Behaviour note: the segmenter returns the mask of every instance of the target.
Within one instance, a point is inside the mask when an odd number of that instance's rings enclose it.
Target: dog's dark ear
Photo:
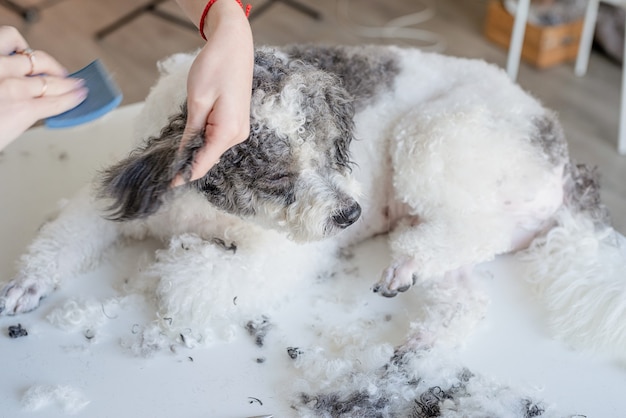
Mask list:
[[[103,172],[98,187],[98,198],[105,199],[112,199],[112,203],[106,208],[107,212],[106,217],[111,220],[124,221],[146,217],[156,212],[163,202],[163,199],[171,189],[171,184],[175,176],[180,173],[187,182],[191,175],[191,167],[195,154],[203,145],[204,134],[200,133],[187,143],[183,149],[179,150],[181,140],[186,120],[186,112],[184,108],[182,113],[172,118],[169,123],[161,132],[159,136],[148,139],[144,146],[133,151],[129,156]]]
[[[326,92],[326,99],[331,112],[335,118],[335,124],[340,131],[340,135],[335,141],[335,149],[337,157],[337,161],[339,165],[349,169],[351,161],[349,148],[354,136],[354,117],[355,113],[354,106],[354,101],[350,94],[345,89],[340,86],[330,86]]]

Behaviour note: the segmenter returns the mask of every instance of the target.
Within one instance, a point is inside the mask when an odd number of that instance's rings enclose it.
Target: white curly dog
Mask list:
[[[32,310],[65,279],[92,265],[110,245],[125,237],[140,238],[151,236],[167,241],[189,232],[225,251],[250,248],[258,254],[269,254],[278,247],[288,252],[272,256],[276,267],[291,262],[289,269],[314,270],[331,251],[388,232],[392,260],[372,290],[391,297],[417,283],[458,275],[498,255],[523,250],[530,280],[535,282],[550,311],[555,333],[579,344],[623,351],[626,347],[626,287],[619,235],[608,225],[608,215],[600,202],[594,171],[570,161],[564,134],[554,114],[508,79],[503,71],[480,60],[463,59],[388,46],[333,47],[309,45],[296,45],[279,48],[260,47],[256,52],[249,140],[229,150],[203,178],[174,189],[169,186],[177,172],[189,179],[191,161],[202,143],[202,134],[183,149],[178,149],[186,118],[185,81],[193,55],[176,55],[163,64],[163,75],[150,94],[138,122],[136,150],[100,175],[91,190],[76,197],[57,219],[45,225],[22,259],[17,276],[1,290],[0,310],[10,315]],[[185,261],[173,262],[173,270],[185,270]],[[325,251],[313,252],[325,243]]]

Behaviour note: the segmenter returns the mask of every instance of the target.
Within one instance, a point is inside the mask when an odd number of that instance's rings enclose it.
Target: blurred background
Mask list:
[[[299,0],[295,5],[289,0],[252,0],[251,24],[256,44],[280,45],[297,42],[310,42],[330,44],[400,44],[456,56],[481,59],[504,68],[507,60],[507,47],[497,42],[498,36],[507,36],[507,16],[501,14],[514,7],[515,1],[479,0]],[[123,105],[143,101],[158,75],[155,63],[173,53],[192,51],[202,46],[203,42],[197,32],[190,27],[174,1],[116,0],[0,0],[0,24],[17,26],[32,47],[49,52],[73,72],[97,58],[101,59],[117,81],[125,95]],[[603,197],[611,212],[617,229],[626,234],[626,157],[617,154],[617,138],[619,126],[621,76],[621,58],[596,48],[592,51],[586,76],[575,76],[572,60],[564,55],[544,65],[538,61],[543,57],[554,57],[559,51],[525,43],[525,50],[535,50],[534,58],[527,51],[520,65],[517,82],[559,114],[569,140],[572,155],[576,160],[598,166],[602,175]],[[537,0],[533,2],[538,31],[555,37],[560,35],[549,32],[565,25],[574,25],[586,3],[582,0]],[[608,16],[623,24],[621,10],[609,11]],[[139,9],[133,19],[124,23],[124,18]],[[390,23],[403,28],[389,30]]]

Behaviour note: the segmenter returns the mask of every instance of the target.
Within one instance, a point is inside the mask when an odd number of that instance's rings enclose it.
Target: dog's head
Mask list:
[[[291,60],[272,50],[260,50],[256,53],[251,110],[251,130],[249,139],[227,151],[216,165],[201,179],[183,186],[199,191],[215,207],[261,225],[286,232],[293,240],[306,241],[329,237],[351,225],[359,218],[361,210],[355,199],[355,186],[351,178],[350,143],[353,137],[353,102],[337,77],[301,61]],[[194,155],[203,144],[203,133],[194,138],[184,149],[178,150],[186,119],[186,106],[182,104],[181,111],[170,119],[159,135],[150,138],[127,158],[105,171],[100,186],[100,196],[114,199],[109,218],[122,221],[145,217],[155,213],[171,190],[170,185],[177,172],[188,178]]]

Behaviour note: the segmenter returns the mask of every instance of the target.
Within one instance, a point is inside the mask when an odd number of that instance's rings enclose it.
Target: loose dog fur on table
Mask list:
[[[17,276],[4,287],[0,304],[3,313],[11,315],[31,310],[65,278],[92,264],[105,249],[122,237],[156,237],[166,241],[189,232],[222,246],[245,247],[252,239],[262,243],[253,248],[261,253],[280,240],[290,240],[286,247],[306,260],[310,242],[328,243],[320,256],[379,234],[388,233],[392,260],[372,289],[384,296],[394,296],[415,284],[464,274],[477,264],[499,255],[524,249],[532,281],[537,283],[552,313],[555,333],[579,344],[623,351],[626,346],[626,285],[623,281],[624,256],[620,255],[619,236],[608,225],[608,216],[600,202],[594,171],[569,159],[565,137],[555,114],[509,80],[503,71],[482,61],[455,58],[395,47],[332,47],[298,45],[280,48],[261,47],[256,52],[251,113],[251,128],[249,140],[230,149],[203,178],[173,190],[169,187],[177,172],[188,178],[192,161],[203,140],[200,134],[183,149],[178,149],[186,119],[185,82],[192,55],[178,55],[163,64],[163,75],[151,92],[138,122],[137,137],[141,142],[128,157],[106,170],[97,181],[95,201],[86,193],[76,198],[58,218],[45,226],[22,259]],[[584,254],[573,250],[587,236]],[[315,261],[302,268],[316,269]],[[101,216],[104,201],[107,219]]]

